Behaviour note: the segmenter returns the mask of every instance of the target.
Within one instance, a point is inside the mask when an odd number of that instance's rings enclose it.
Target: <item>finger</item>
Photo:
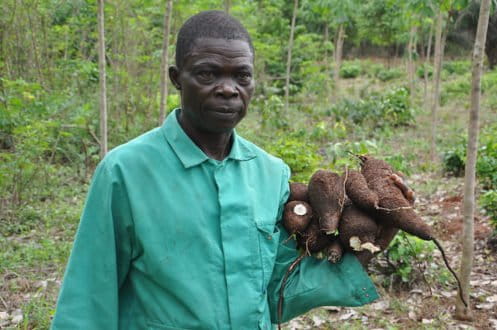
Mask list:
[[[402,178],[398,175],[394,173],[390,175],[390,177],[398,188],[401,190],[404,196],[408,201],[410,204],[414,204],[415,200],[415,194],[413,190],[409,187],[406,184]]]

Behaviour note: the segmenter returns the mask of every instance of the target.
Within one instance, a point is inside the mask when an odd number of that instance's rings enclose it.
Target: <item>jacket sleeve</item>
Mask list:
[[[284,288],[282,318],[281,322],[285,322],[316,307],[323,306],[360,306],[371,302],[377,299],[378,295],[372,282],[355,256],[351,253],[345,253],[340,262],[332,264],[325,260],[319,260],[313,257],[305,257],[290,275]],[[288,238],[288,234],[280,222],[277,225],[280,231],[280,242],[272,275],[268,288],[268,297],[271,315],[271,322],[278,323],[278,304],[282,280],[293,261],[298,257],[295,241]],[[282,194],[281,209],[288,198],[288,192]],[[280,210],[280,218],[282,213]]]
[[[118,178],[118,174],[113,174],[104,160],[97,168],[90,188],[65,274],[58,300],[56,312],[51,329],[118,329],[118,291],[126,277],[133,251],[132,246],[133,230],[131,212],[123,185]]]

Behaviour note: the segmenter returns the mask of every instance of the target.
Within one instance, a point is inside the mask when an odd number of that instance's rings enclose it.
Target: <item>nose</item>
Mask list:
[[[230,98],[235,98],[239,96],[239,92],[236,87],[233,81],[229,80],[224,80],[216,87],[215,94],[215,95],[221,97],[229,99]]]

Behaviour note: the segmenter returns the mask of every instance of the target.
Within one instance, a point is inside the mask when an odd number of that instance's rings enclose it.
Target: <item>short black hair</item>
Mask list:
[[[184,58],[191,50],[196,39],[203,38],[210,38],[230,40],[242,40],[247,42],[253,55],[255,55],[253,45],[249,33],[238,20],[225,12],[216,10],[207,11],[201,12],[191,17],[183,24],[178,33],[176,45],[176,51],[175,58],[177,67],[180,68],[183,66]]]

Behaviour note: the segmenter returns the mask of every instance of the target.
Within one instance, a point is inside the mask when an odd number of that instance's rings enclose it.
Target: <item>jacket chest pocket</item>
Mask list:
[[[261,219],[255,219],[255,223],[258,249],[258,259],[257,261],[260,266],[262,278],[262,285],[261,292],[265,293],[273,270],[279,241],[280,231],[274,222]]]

